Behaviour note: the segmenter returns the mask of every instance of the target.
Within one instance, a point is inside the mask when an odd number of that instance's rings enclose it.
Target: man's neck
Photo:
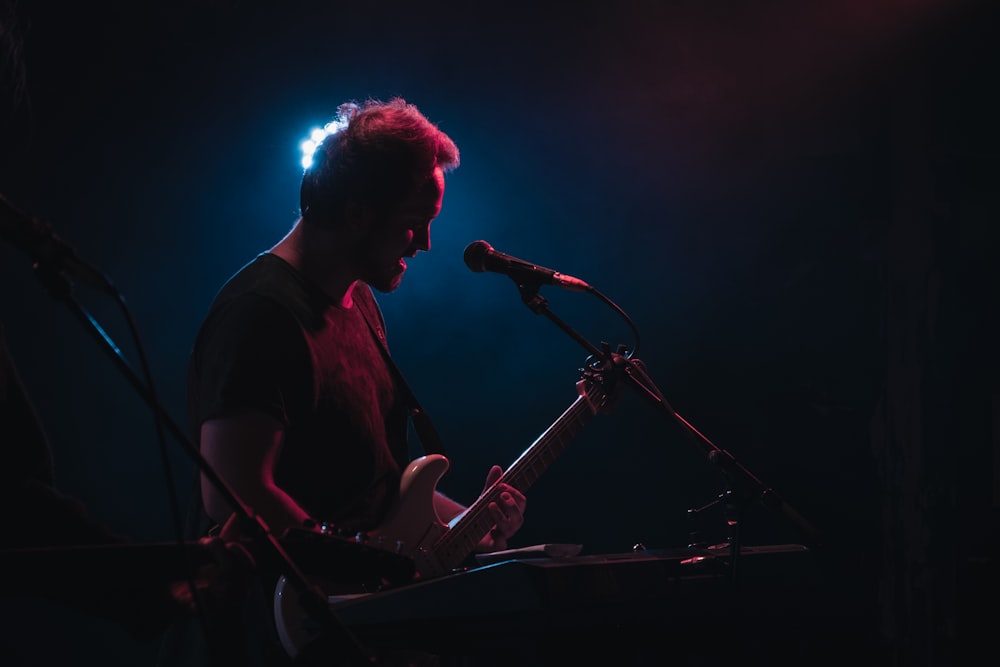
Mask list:
[[[341,255],[342,245],[337,243],[336,234],[326,230],[306,230],[301,218],[288,234],[269,251],[287,262],[297,270],[306,278],[321,288],[332,300],[343,308],[351,308],[353,304],[353,289],[359,279],[350,275],[348,262]]]

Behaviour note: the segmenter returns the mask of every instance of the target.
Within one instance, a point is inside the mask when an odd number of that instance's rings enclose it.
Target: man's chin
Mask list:
[[[376,281],[367,283],[375,290],[382,293],[390,293],[396,290],[400,285],[403,278],[403,274],[399,273],[387,279],[380,279]]]

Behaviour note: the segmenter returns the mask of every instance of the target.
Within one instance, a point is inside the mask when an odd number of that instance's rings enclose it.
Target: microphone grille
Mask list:
[[[464,252],[464,260],[467,266],[474,272],[482,272],[486,270],[486,259],[488,255],[492,250],[492,246],[488,243],[481,240],[477,240],[468,245]]]

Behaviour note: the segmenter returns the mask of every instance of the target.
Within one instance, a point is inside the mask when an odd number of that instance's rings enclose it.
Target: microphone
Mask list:
[[[468,245],[464,253],[465,264],[474,272],[490,271],[507,275],[520,285],[527,284],[551,284],[571,291],[586,292],[592,291],[592,287],[582,280],[519,259],[497,251],[487,242],[479,240]]]
[[[82,282],[102,291],[117,295],[117,290],[103,273],[79,257],[75,249],[63,240],[47,225],[33,218],[14,207],[4,196],[0,194],[0,237],[25,251],[36,264],[50,264],[56,271],[63,272]]]

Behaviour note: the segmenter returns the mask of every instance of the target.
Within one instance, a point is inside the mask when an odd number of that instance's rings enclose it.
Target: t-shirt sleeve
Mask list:
[[[287,406],[307,404],[311,401],[312,374],[308,348],[299,325],[287,310],[275,301],[257,295],[243,295],[223,304],[212,312],[199,333],[195,348],[191,382],[193,420],[196,425],[209,419],[247,412],[264,413],[284,424],[288,424]]]

